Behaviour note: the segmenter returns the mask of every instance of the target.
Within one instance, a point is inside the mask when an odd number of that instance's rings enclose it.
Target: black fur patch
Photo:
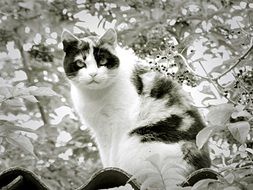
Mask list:
[[[100,65],[101,67],[100,62],[105,59],[108,62],[104,65],[109,69],[113,69],[119,67],[120,62],[118,57],[109,52],[107,49],[98,47],[94,47],[94,51],[93,53],[98,66],[99,67]]]
[[[182,146],[181,150],[182,150],[184,158],[183,156],[183,158],[187,163],[193,166],[194,166],[195,169],[207,168],[210,167],[211,163],[211,162],[208,151],[207,149],[203,149],[207,147],[205,147],[201,150],[198,149],[195,143],[191,142],[185,142]]]
[[[180,104],[181,100],[181,96],[178,92],[178,88],[177,84],[170,79],[170,78],[158,75],[154,80],[153,88],[152,88],[150,92],[150,96],[157,99],[161,99],[162,98],[166,95],[168,95],[168,101],[167,105],[170,106],[176,104]]]
[[[131,80],[134,85],[136,89],[138,94],[141,94],[143,90],[144,84],[143,86],[142,77],[141,79],[140,74],[137,69],[135,69],[132,75]]]
[[[205,123],[203,122],[202,118],[199,113],[196,109],[197,108],[192,107],[192,109],[187,111],[186,110],[186,114],[192,117],[193,119],[194,117],[194,122],[191,127],[190,129],[191,133],[193,133],[197,135],[198,132],[205,127]]]
[[[132,77],[132,81],[134,84],[136,88],[138,94],[140,95],[142,93],[144,85],[143,86],[142,78],[138,75],[133,75]]]
[[[88,53],[90,48],[89,49],[89,45],[87,42],[83,42],[80,44],[81,43],[77,41],[73,41],[69,42],[63,41],[64,50],[66,54],[64,60],[64,64],[63,64],[65,72],[67,76],[72,77],[76,76],[78,70],[81,69],[81,68],[77,66],[74,62],[74,59],[76,55],[81,53],[84,57],[84,60],[87,53]]]
[[[150,142],[155,141],[168,143],[172,143],[177,142],[181,140],[195,140],[198,133],[201,129],[205,127],[205,125],[197,111],[198,110],[188,110],[181,116],[176,115],[172,115],[164,120],[160,121],[156,123],[145,126],[139,127],[135,129],[128,134],[131,136],[136,135],[140,137],[142,143],[143,142]],[[180,127],[184,127],[182,125],[183,118],[189,116],[194,120],[194,121],[187,131],[181,130],[180,131]]]
[[[141,65],[136,65],[133,71],[131,78],[132,83],[133,83],[136,88],[137,92],[139,95],[142,94],[144,86],[141,76],[141,75],[150,71],[149,68],[147,68]]]
[[[154,79],[154,82],[152,90],[151,88],[150,96],[157,99],[163,98],[166,94],[170,94],[170,91],[173,90],[174,86],[173,82],[170,80],[168,80],[164,77],[159,77],[159,76]]]
[[[142,143],[143,142],[150,142],[155,141],[168,143],[172,143],[177,142],[181,140],[191,140],[195,139],[196,134],[192,134],[187,131],[181,131],[176,129],[180,127],[180,126],[182,122],[182,118],[176,115],[171,115],[171,117],[169,117],[164,120],[160,121],[156,123],[141,127],[139,127],[131,131],[129,135],[131,136],[136,135],[140,137]]]

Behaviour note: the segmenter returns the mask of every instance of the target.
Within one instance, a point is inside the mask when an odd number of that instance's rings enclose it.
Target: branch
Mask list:
[[[198,77],[202,78],[206,80],[211,81],[211,78],[203,76],[200,75],[193,70],[184,56],[180,53],[175,53],[174,56],[176,56],[180,57],[183,61],[185,65],[189,71],[190,72],[194,75]]]
[[[28,64],[27,57],[23,48],[20,38],[16,38],[16,43],[19,50],[21,54],[23,67],[24,67],[24,70],[27,76],[28,82],[31,83],[33,82],[30,75],[30,70]],[[42,105],[41,105],[39,101],[40,101],[40,98],[37,96],[34,97],[38,100],[37,105],[38,108],[40,112],[42,121],[43,121],[44,125],[48,124],[47,118]],[[18,34],[17,32],[16,30],[16,34]]]
[[[247,56],[253,48],[253,38],[251,38],[250,46],[248,50],[240,57],[238,59],[234,64],[235,65],[232,65],[229,69],[225,71],[217,77],[212,79],[213,80],[217,81],[218,80],[223,76],[227,74],[228,73],[233,69],[239,64],[240,64],[241,61],[247,57]]]
[[[185,57],[181,54],[180,53],[176,53],[175,56],[179,56],[181,58],[188,69],[188,71],[192,73],[194,75],[201,78],[206,80],[210,82],[215,88],[219,94],[223,94],[223,91],[220,89],[221,87],[217,80],[214,80],[210,77],[209,76],[205,69],[201,63],[200,64],[205,73],[206,73],[207,77],[206,76],[202,76],[195,72],[190,66],[188,62]],[[232,100],[227,97],[225,97],[229,102],[235,105],[237,104]]]

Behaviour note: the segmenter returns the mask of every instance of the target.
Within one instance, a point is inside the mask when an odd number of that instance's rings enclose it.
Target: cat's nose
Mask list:
[[[90,76],[94,78],[97,74],[97,72],[93,72],[89,73]]]

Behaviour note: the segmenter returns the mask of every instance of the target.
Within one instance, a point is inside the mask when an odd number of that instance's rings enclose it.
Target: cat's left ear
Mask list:
[[[69,46],[70,42],[74,42],[75,41],[79,42],[81,41],[77,38],[79,37],[77,37],[69,31],[65,29],[64,29],[61,36],[62,41],[64,50],[65,52],[68,46]]]
[[[115,47],[117,43],[117,35],[115,30],[113,29],[108,29],[104,34],[99,40],[99,43],[100,45],[107,44],[111,46]]]

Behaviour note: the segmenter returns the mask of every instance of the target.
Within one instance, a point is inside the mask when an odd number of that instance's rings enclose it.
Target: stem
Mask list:
[[[232,65],[229,69],[225,71],[217,77],[215,78],[212,79],[216,81],[218,80],[223,76],[225,75],[233,69],[239,64],[240,64],[241,61],[247,57],[247,56],[253,48],[253,38],[251,38],[251,41],[249,49],[240,57],[238,59],[234,64],[235,65]]]
[[[27,76],[28,82],[31,83],[33,82],[31,78],[31,74],[30,69],[28,63],[27,56],[23,48],[22,43],[19,37],[15,39],[17,46],[21,54],[23,67],[25,72]],[[47,118],[44,110],[42,105],[40,103],[40,98],[37,96],[34,97],[38,100],[37,105],[38,108],[40,112],[42,121],[43,121],[44,125],[48,124]],[[17,30],[16,33],[17,35]]]
[[[177,56],[181,58],[189,71],[190,72],[196,76],[204,79],[209,81],[212,80],[208,77],[202,76],[196,73],[190,66],[188,62],[183,55],[179,53],[175,53],[174,56]]]

